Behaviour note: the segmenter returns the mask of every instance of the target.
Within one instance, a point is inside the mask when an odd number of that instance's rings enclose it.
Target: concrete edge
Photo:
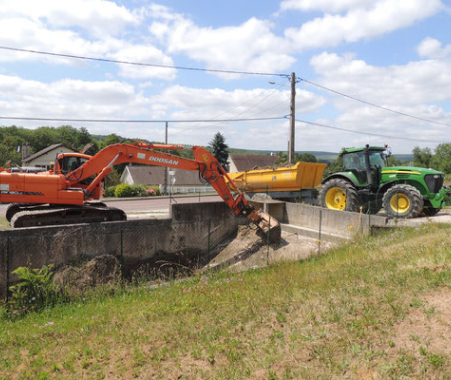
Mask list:
[[[283,232],[293,233],[299,235],[317,239],[319,238],[319,231],[315,229],[287,224],[281,224],[281,228]],[[321,231],[321,240],[336,243],[342,243],[346,241],[347,237],[325,231]]]

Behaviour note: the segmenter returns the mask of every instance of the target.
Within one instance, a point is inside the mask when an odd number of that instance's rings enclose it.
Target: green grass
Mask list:
[[[112,295],[99,292],[79,302],[60,306],[11,322],[4,315],[0,325],[0,378],[9,379],[150,379],[276,379],[451,378],[449,344],[437,345],[425,336],[415,322],[425,320],[438,327],[443,320],[442,309],[431,301],[431,296],[448,292],[451,285],[451,226],[431,225],[427,227],[390,232],[379,237],[343,246],[322,256],[295,263],[287,263],[239,274],[219,273],[195,278],[151,290],[147,284],[125,287]],[[404,334],[405,342],[399,338]]]
[[[7,229],[11,228],[10,227],[9,223],[6,219],[5,217],[0,217],[0,230]]]

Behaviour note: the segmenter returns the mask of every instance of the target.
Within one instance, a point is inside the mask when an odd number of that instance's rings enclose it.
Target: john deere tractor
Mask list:
[[[438,213],[443,206],[451,204],[451,190],[443,187],[444,173],[431,169],[412,167],[387,167],[387,159],[390,153],[387,147],[376,147],[367,145],[363,148],[344,148],[340,153],[342,160],[342,171],[332,174],[322,181],[322,188],[320,192],[320,204],[330,209],[351,211],[358,212],[362,210],[367,213],[375,214],[383,208],[389,217],[398,218],[412,218],[420,216],[432,216]]]

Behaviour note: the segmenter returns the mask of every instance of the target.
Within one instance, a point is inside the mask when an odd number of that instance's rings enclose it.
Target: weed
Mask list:
[[[446,362],[447,361],[445,356],[436,354],[430,354],[426,356],[429,362],[433,367],[438,368],[443,367]]]
[[[337,378],[450,378],[449,355],[423,343],[423,332],[411,323],[409,313],[427,315],[432,329],[442,313],[427,296],[439,290],[448,291],[450,280],[451,248],[450,226],[405,229],[380,235],[354,244],[337,248],[321,256],[295,263],[284,263],[239,274],[220,272],[154,288],[144,282],[124,287],[115,292],[92,293],[72,304],[59,304],[38,313],[29,313],[22,318],[13,320],[4,318],[0,326],[0,378],[63,378],[69,380],[83,378],[108,378],[112,370],[119,378],[209,378],[219,380],[253,378],[293,379],[304,378],[320,379]],[[408,330],[403,332],[411,348],[399,351],[404,345],[395,334],[401,324]],[[440,265],[439,271],[421,269]]]
[[[53,265],[44,266],[40,269],[31,269],[28,267],[20,267],[13,271],[12,273],[17,275],[21,282],[9,288],[11,292],[11,298],[8,303],[8,310],[12,316],[21,316],[31,312],[39,311],[48,306],[52,306],[59,302],[66,301],[68,297],[64,290],[60,288],[51,281]]]

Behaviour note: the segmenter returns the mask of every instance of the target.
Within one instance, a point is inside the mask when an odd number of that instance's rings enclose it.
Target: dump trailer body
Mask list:
[[[286,193],[293,197],[303,190],[312,190],[320,184],[326,164],[318,163],[314,163],[298,162],[296,165],[286,168],[255,170],[245,172],[229,173],[229,177],[232,179],[239,190],[245,193],[265,193],[267,192],[275,198],[274,194]]]

